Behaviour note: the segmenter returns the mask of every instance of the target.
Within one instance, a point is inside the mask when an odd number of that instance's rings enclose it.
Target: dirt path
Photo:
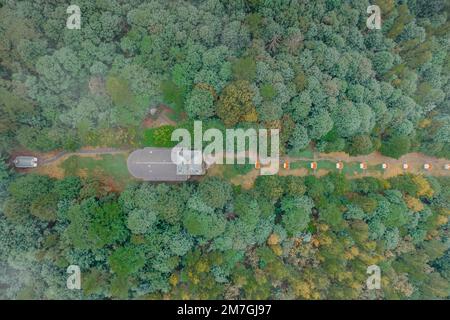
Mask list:
[[[314,172],[305,168],[291,169],[284,169],[282,164],[287,160],[291,164],[295,162],[304,161],[309,162],[316,161],[343,162],[344,166],[350,163],[365,163],[370,167],[381,167],[381,164],[386,163],[389,167],[384,170],[364,170],[366,171],[348,175],[349,178],[358,178],[366,176],[371,176],[379,178],[387,178],[408,172],[416,174],[420,174],[438,176],[450,176],[450,170],[444,168],[450,164],[450,160],[428,156],[420,153],[410,153],[403,156],[399,159],[395,159],[384,156],[377,152],[368,155],[360,156],[351,156],[342,152],[335,153],[316,153],[313,158],[295,157],[284,156],[280,158],[280,168],[278,174],[282,176],[290,175],[299,176],[304,176],[312,174],[319,176],[324,175],[333,170],[320,168]],[[54,176],[63,176],[63,171],[60,167],[60,164],[69,157],[74,155],[81,156],[94,157],[105,154],[122,154],[130,152],[132,149],[102,148],[95,148],[87,147],[75,152],[67,152],[63,151],[58,153],[53,152],[40,155],[39,161],[39,165],[37,169],[26,169],[26,172],[36,171],[43,174]],[[234,177],[229,180],[234,184],[239,185],[245,188],[251,188],[255,180],[259,175],[259,170],[254,169],[246,174]],[[215,175],[220,176],[223,172],[220,165],[213,165],[208,171],[208,175]],[[423,166],[427,163],[431,165],[431,170],[425,170]],[[403,166],[404,162],[408,164],[408,169],[404,171]]]
[[[336,153],[317,153],[314,158],[296,157],[285,156],[280,159],[281,164],[278,175],[283,176],[291,175],[298,176],[306,176],[312,174],[319,176],[323,176],[332,170],[318,168],[314,173],[310,170],[304,168],[294,169],[284,169],[282,165],[286,159],[290,163],[301,161],[306,161],[308,162],[317,161],[343,162],[344,166],[350,163],[364,163],[371,167],[380,167],[384,163],[388,164],[388,168],[384,170],[366,170],[361,173],[356,173],[347,177],[352,178],[359,178],[367,176],[371,176],[379,178],[388,178],[405,173],[422,174],[436,176],[450,176],[450,170],[444,168],[450,164],[450,160],[428,156],[420,153],[410,153],[403,156],[399,159],[390,158],[382,155],[377,152],[368,155],[356,156],[351,156],[341,151]],[[259,170],[255,169],[242,176],[235,177],[230,180],[234,185],[240,185],[246,189],[251,188],[254,182],[259,175]],[[431,170],[424,170],[424,164],[431,164]],[[211,175],[220,175],[220,170],[215,170]],[[408,170],[403,169],[404,163],[408,164]]]
[[[64,151],[56,153],[53,152],[46,155],[48,156],[42,155],[38,160],[38,167],[31,169],[20,169],[20,171],[25,173],[32,172],[36,172],[40,174],[49,176],[55,178],[60,179],[64,178],[65,174],[64,170],[61,165],[67,159],[72,156],[86,157],[95,158],[99,158],[99,156],[107,154],[127,154],[130,150],[126,149],[104,148],[84,148],[75,152],[66,152]]]
[[[86,149],[82,149],[75,152],[69,152],[63,151],[49,157],[40,158],[38,164],[40,166],[44,166],[52,163],[62,158],[66,158],[73,155],[90,155],[94,156],[104,154],[113,154],[124,153],[129,151],[129,149],[104,148],[84,148]]]
[[[107,148],[101,148],[99,149],[84,149],[77,152],[61,152],[43,160],[43,164],[33,169],[26,169],[26,172],[35,172],[41,175],[45,175],[57,179],[62,179],[68,175],[74,175],[83,178],[89,178],[93,177],[101,183],[101,188],[109,192],[119,192],[123,191],[125,187],[132,179],[128,174],[126,163],[126,158],[130,150],[123,150]],[[73,156],[78,157],[66,167],[65,162]]]
[[[382,163],[386,163],[389,167],[378,174],[371,174],[374,176],[382,177],[386,178],[398,175],[407,172],[418,174],[427,174],[437,176],[450,176],[450,170],[445,169],[446,165],[450,164],[450,160],[442,158],[438,158],[419,153],[409,153],[398,159],[391,158],[381,155],[378,151],[364,156],[351,156],[342,152],[338,153],[320,154],[319,155],[320,160],[339,161],[346,163],[352,162],[365,163],[369,166],[381,166]],[[431,170],[425,170],[424,167],[425,163],[431,165]],[[403,164],[408,164],[408,170],[403,169]]]

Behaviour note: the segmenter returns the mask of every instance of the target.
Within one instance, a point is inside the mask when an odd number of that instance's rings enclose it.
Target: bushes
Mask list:
[[[176,145],[176,142],[172,141],[171,142],[171,138],[172,132],[176,129],[172,126],[168,125],[166,125],[156,128],[150,128],[145,130],[142,145],[150,147],[172,147]]]

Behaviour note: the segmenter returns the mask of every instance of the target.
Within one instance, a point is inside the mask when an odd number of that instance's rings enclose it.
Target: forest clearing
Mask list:
[[[437,176],[450,176],[450,171],[444,167],[449,164],[450,160],[437,158],[419,153],[406,154],[399,159],[395,159],[384,156],[377,152],[362,156],[352,156],[342,152],[338,153],[318,153],[316,157],[309,158],[305,157],[295,157],[291,156],[281,157],[279,175],[284,176],[290,175],[297,176],[315,175],[319,177],[332,172],[340,172],[335,166],[339,161],[344,163],[343,173],[349,178],[358,178],[370,176],[384,179],[407,173]],[[34,172],[56,178],[61,179],[68,176],[91,177],[98,177],[112,185],[112,189],[119,190],[129,182],[135,179],[128,174],[126,166],[126,157],[130,151],[122,149],[104,148],[87,148],[80,151],[54,155],[54,153],[47,155],[41,154],[41,165],[35,169],[21,170],[29,173]],[[255,179],[259,176],[259,170],[255,169],[254,165],[248,164],[242,165],[237,164],[231,165],[214,165],[208,169],[207,175],[224,177],[235,185],[241,185],[247,189],[252,187]],[[318,166],[315,171],[310,168],[311,162],[317,162]],[[362,162],[368,164],[368,169],[363,170],[359,167]],[[290,162],[289,169],[284,169],[282,165],[286,161]],[[431,170],[424,170],[424,164],[432,164]],[[404,163],[410,164],[408,170],[401,168]],[[389,164],[385,170],[381,168],[382,163]],[[105,155],[114,155],[108,157]]]

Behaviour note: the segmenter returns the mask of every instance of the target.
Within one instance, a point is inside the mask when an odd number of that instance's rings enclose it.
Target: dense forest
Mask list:
[[[319,179],[313,176],[301,177],[259,176],[252,190],[247,191],[232,187],[228,182],[214,177],[204,179],[198,184],[188,183],[177,185],[138,183],[129,185],[120,195],[106,192],[94,181],[83,181],[72,176],[58,181],[44,176],[30,175],[19,177],[9,184],[4,216],[0,220],[1,239],[0,244],[2,298],[103,298],[244,299],[365,299],[386,298],[390,299],[445,298],[450,294],[450,256],[448,236],[448,220],[450,201],[450,180],[404,175],[388,180],[369,178],[347,180],[342,174],[331,174]],[[82,291],[66,289],[66,268],[72,264],[79,265],[82,271]],[[379,265],[382,271],[382,290],[366,290],[367,267],[373,264]],[[3,170],[3,189],[9,178]]]
[[[83,145],[129,145],[139,134],[139,125],[152,104],[164,103],[186,113],[189,119],[221,120],[228,126],[256,123],[282,129],[284,146],[290,151],[301,150],[312,141],[323,151],[346,151],[352,154],[365,154],[377,150],[395,158],[413,149],[443,157],[450,157],[450,125],[449,110],[450,78],[448,0],[374,1],[380,6],[383,20],[382,30],[369,30],[366,26],[368,1],[268,1],[258,0],[236,1],[115,1],[80,1],[82,26],[80,30],[66,29],[68,1],[4,1],[0,10],[1,30],[0,57],[1,149],[4,153],[17,144],[33,150],[46,151],[59,148],[75,149]]]
[[[230,299],[448,299],[450,295],[450,241],[448,232],[450,209],[450,178],[406,174],[388,179],[365,178],[353,179],[333,172],[323,177],[260,176],[249,191],[216,176],[178,184],[134,182],[115,192],[96,179],[72,176],[56,179],[43,175],[14,172],[7,162],[16,149],[37,152],[78,149],[85,146],[134,147],[146,138],[141,124],[152,106],[164,105],[172,109],[178,126],[189,126],[193,120],[203,120],[206,126],[280,128],[282,154],[296,155],[307,147],[322,152],[344,151],[352,155],[364,155],[377,151],[394,159],[412,151],[450,159],[450,2],[445,0],[339,0],[218,0],[166,1],[76,0],[81,10],[81,30],[66,28],[68,1],[22,0],[0,0],[0,241],[0,298],[43,299],[107,298]],[[367,267],[376,263],[382,271],[381,290],[366,290]],[[82,290],[67,290],[67,266],[79,265],[82,272]],[[369,3],[381,7],[382,30],[369,30],[366,25]],[[165,127],[158,133],[169,137],[174,127]]]

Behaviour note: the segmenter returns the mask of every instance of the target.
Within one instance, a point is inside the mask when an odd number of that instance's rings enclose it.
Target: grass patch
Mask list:
[[[248,163],[244,164],[238,164],[228,165],[224,164],[223,177],[226,179],[231,179],[235,177],[240,175],[244,175],[248,173],[254,169],[254,164],[251,164]]]
[[[174,111],[170,113],[168,113],[166,114],[169,119],[177,123],[178,123],[184,119],[183,112],[179,111],[175,111],[176,110],[170,109]]]
[[[144,131],[142,142],[142,145],[148,147],[168,147],[166,148],[174,147],[177,143],[171,140],[172,132],[176,129],[172,126],[168,125],[165,125],[157,128],[149,128]]]
[[[132,180],[132,176],[129,174],[126,161],[127,160],[127,156],[123,154],[104,154],[106,155],[101,155],[97,158],[75,156],[71,156],[62,163],[61,166],[66,176],[85,176],[95,178],[99,178],[102,180],[107,180],[111,179],[118,185],[123,186]]]
[[[297,161],[289,164],[291,170],[292,169],[302,169],[300,168],[310,169],[310,162],[304,161]]]
[[[318,170],[322,169],[329,170],[336,170],[336,162],[334,162],[326,160],[322,160],[317,162],[317,168]],[[344,166],[345,168],[345,163]]]
[[[342,171],[343,174],[350,176],[357,174],[362,174],[365,172],[360,167],[360,162],[344,162],[344,167]],[[335,162],[327,160],[317,161],[317,170],[326,170],[332,172],[338,172],[336,165],[337,161]],[[308,170],[311,174],[314,171],[310,167],[311,161],[297,161],[290,164],[290,169],[299,169],[303,168]],[[376,165],[374,166],[369,166],[366,172],[383,172],[381,165]]]
[[[372,172],[374,171],[383,173],[384,171],[384,170],[381,165],[382,164],[378,164],[376,165],[372,165],[368,166],[368,171],[372,171]]]
[[[363,172],[363,171],[360,167],[360,163],[352,162],[348,163],[344,163],[343,173],[347,175],[354,175],[355,173],[360,174],[364,173]]]
[[[309,148],[306,149],[302,151],[297,152],[293,151],[289,152],[288,156],[295,157],[308,158],[313,159],[314,155],[313,151]]]

